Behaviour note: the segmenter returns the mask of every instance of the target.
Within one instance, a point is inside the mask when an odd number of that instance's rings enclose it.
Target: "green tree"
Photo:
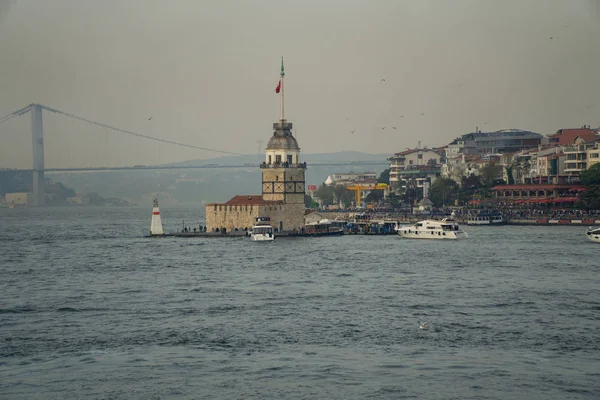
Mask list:
[[[341,201],[345,207],[349,206],[354,199],[354,192],[346,188],[345,186],[341,185],[337,185],[333,187],[333,191],[335,196],[336,203]]]
[[[304,199],[305,207],[308,208],[314,208],[318,207],[318,203],[308,194],[306,194],[304,195]]]
[[[580,178],[581,183],[586,186],[586,190],[580,195],[580,202],[583,207],[587,209],[600,209],[600,163],[598,163],[581,173]]]
[[[388,168],[381,172],[381,173],[377,179],[377,183],[384,183],[389,185],[390,183],[390,168]]]
[[[441,177],[436,180],[431,186],[429,193],[429,199],[433,202],[435,207],[441,207],[445,205],[452,204],[458,196],[458,185],[453,179],[449,178],[445,178]]]
[[[320,199],[325,205],[329,205],[333,204],[335,195],[333,189],[333,187],[322,184],[317,189],[315,193],[316,197]]]
[[[600,185],[600,163],[597,163],[588,169],[582,172],[580,176],[580,181],[583,185],[587,186]]]
[[[481,169],[481,173],[480,175],[482,183],[488,187],[492,185],[495,181],[499,180],[501,175],[502,169],[501,165],[499,165],[494,161],[490,161]]]

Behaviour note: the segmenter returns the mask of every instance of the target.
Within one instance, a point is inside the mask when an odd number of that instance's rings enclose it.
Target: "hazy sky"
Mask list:
[[[564,127],[578,127],[584,124],[600,125],[600,3],[594,0],[197,0],[0,0],[0,117],[33,101],[121,128],[181,142],[242,153],[257,153],[257,140],[266,143],[279,116],[279,99],[274,90],[279,78],[280,56],[286,57],[286,118],[295,124],[302,151],[311,153],[353,150],[389,154],[418,144],[442,145],[478,126],[484,130],[521,128],[547,134]],[[17,158],[30,160],[31,147],[22,139],[29,134],[29,118],[22,116],[0,126],[0,167]],[[46,142],[51,149],[53,135],[86,137],[103,131],[66,118],[45,115]],[[57,164],[66,152],[105,152],[96,139],[63,140],[46,158]],[[113,165],[128,156],[140,164],[154,161],[144,155],[152,150],[123,140]],[[162,161],[213,157],[217,154],[156,147]],[[113,147],[111,138],[102,142]]]

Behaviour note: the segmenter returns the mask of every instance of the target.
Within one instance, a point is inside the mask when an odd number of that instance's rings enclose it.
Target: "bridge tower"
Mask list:
[[[44,188],[45,184],[44,169],[44,158],[43,135],[42,112],[42,107],[38,104],[32,104],[30,109],[31,115],[32,144],[33,152],[33,197],[32,206],[44,206]]]

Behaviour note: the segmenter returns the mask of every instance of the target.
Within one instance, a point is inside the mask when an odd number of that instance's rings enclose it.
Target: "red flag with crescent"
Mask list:
[[[281,87],[281,80],[279,80],[279,82],[275,90],[276,93],[280,93]]]

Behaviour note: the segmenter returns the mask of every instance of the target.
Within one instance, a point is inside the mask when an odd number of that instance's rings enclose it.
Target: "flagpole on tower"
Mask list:
[[[281,62],[281,69],[280,73],[281,85],[280,95],[281,109],[281,121],[283,124],[284,118],[284,78],[285,74],[284,67],[283,57],[282,55]]]

